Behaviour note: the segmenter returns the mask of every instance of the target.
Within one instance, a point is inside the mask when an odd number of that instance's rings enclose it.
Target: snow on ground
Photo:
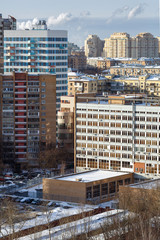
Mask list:
[[[64,224],[60,226],[56,227],[50,229],[50,232],[47,230],[42,231],[35,234],[33,234],[23,237],[22,237],[17,240],[29,240],[34,239],[45,240],[49,240],[51,235],[51,239],[57,240],[70,239],[72,236],[83,233],[100,228],[103,223],[107,220],[111,222],[112,222],[113,217],[118,214],[119,217],[123,217],[125,213],[124,214],[124,210],[112,210],[107,212],[106,212],[89,217],[84,218],[70,223]]]
[[[46,212],[41,212],[37,213],[37,217],[34,218],[30,220],[27,220],[27,221],[15,224],[15,231],[18,231],[24,229],[30,228],[34,226],[36,226],[40,224],[45,224],[49,222],[49,221],[53,221],[67,216],[71,216],[75,214],[78,214],[82,212],[93,210],[93,209],[97,207],[95,206],[90,205],[78,206],[74,204],[70,204],[65,202],[61,202],[60,207],[55,208],[49,211],[48,210],[46,207]],[[9,226],[5,225],[3,225],[2,224],[1,229],[0,237],[4,236],[12,232]],[[65,206],[70,207],[69,209],[65,209],[62,207],[67,207]]]

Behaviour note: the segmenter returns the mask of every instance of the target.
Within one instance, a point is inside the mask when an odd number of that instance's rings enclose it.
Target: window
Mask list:
[[[125,179],[125,185],[130,184],[131,183],[131,179],[130,178],[126,178],[128,179]]]
[[[88,199],[92,198],[92,187],[87,187],[86,190],[86,198]]]
[[[116,185],[115,182],[110,182],[109,185],[109,192],[110,194],[115,193],[116,189]]]
[[[105,183],[101,185],[101,195],[108,195],[108,183]]]
[[[93,199],[95,197],[99,197],[100,195],[100,185],[96,185],[94,186],[93,187]]]

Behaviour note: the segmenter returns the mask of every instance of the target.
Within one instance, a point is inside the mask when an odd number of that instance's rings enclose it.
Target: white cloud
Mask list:
[[[129,11],[128,15],[128,19],[131,19],[140,14],[144,11],[144,7],[145,5],[142,6],[142,4],[140,4],[136,6]]]
[[[32,29],[32,26],[36,24],[37,22],[38,24],[38,18],[34,18],[33,20],[24,21],[20,22],[17,22],[17,28],[21,30],[30,29]]]
[[[108,19],[107,18],[107,23],[111,23],[115,18],[116,17],[117,17],[126,13],[127,11],[128,13],[129,7],[128,6],[124,6],[124,7],[116,9]]]
[[[57,17],[52,16],[48,18],[47,23],[48,27],[58,25],[69,21],[72,20],[73,17],[71,13],[62,13]]]

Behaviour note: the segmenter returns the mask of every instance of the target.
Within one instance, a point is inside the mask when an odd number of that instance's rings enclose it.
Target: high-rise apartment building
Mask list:
[[[10,16],[7,17],[9,18],[2,18],[2,14],[0,14],[0,73],[3,73],[3,64],[4,48],[4,30],[16,30],[16,19],[14,17]]]
[[[26,71],[33,74],[41,73],[46,74],[56,74],[56,86],[57,106],[57,110],[60,106],[60,96],[67,95],[67,79],[68,63],[67,42],[68,44],[67,35],[67,31],[61,30],[47,30],[46,22],[42,21],[38,24],[33,26],[33,30],[27,30],[5,31],[4,34],[4,73],[12,72],[13,70],[20,71]]]
[[[100,39],[97,35],[88,35],[87,39],[85,41],[85,53],[86,57],[98,57],[102,55],[104,45],[104,41]]]
[[[153,36],[152,34],[148,33],[139,33],[136,37],[132,37],[131,39],[130,52],[131,50],[130,56],[133,58],[148,57],[153,58],[151,57],[155,58],[159,56],[159,52],[158,39]]]
[[[0,99],[1,103],[0,116],[0,130],[1,146],[2,158],[4,162],[15,166],[26,165],[33,166],[37,165],[37,161],[39,156],[40,148],[52,143],[56,144],[56,75],[50,74],[40,74],[42,75],[14,72],[11,74],[0,75]]]
[[[104,50],[104,56],[107,57],[115,58],[119,58],[124,57],[122,58],[129,57],[130,57],[130,35],[124,32],[120,33],[114,33],[109,37],[111,38],[106,38],[105,41],[104,47],[103,52]]]
[[[135,37],[130,37],[129,33],[121,32],[119,33],[115,33],[110,36],[110,38],[106,38],[105,41],[103,52],[105,52],[102,54],[106,57],[113,58],[130,58],[151,57],[158,57],[158,51],[159,53],[158,46],[158,39],[153,36],[152,34],[148,33],[140,33]]]
[[[160,132],[160,103],[158,99],[145,99],[140,95],[129,95],[115,96],[108,98],[89,98],[84,102],[77,101],[75,111],[75,141],[74,145],[75,151],[75,168],[77,172],[92,169],[105,169],[122,171],[133,172],[152,177],[155,175],[160,175],[160,144],[159,140]]]

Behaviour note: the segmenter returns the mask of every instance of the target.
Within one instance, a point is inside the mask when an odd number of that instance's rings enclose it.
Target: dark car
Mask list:
[[[25,200],[26,203],[30,203],[34,200],[33,199],[29,198]]]
[[[33,199],[32,204],[36,205],[40,205],[42,202],[43,201],[36,199],[38,200],[34,200]]]

